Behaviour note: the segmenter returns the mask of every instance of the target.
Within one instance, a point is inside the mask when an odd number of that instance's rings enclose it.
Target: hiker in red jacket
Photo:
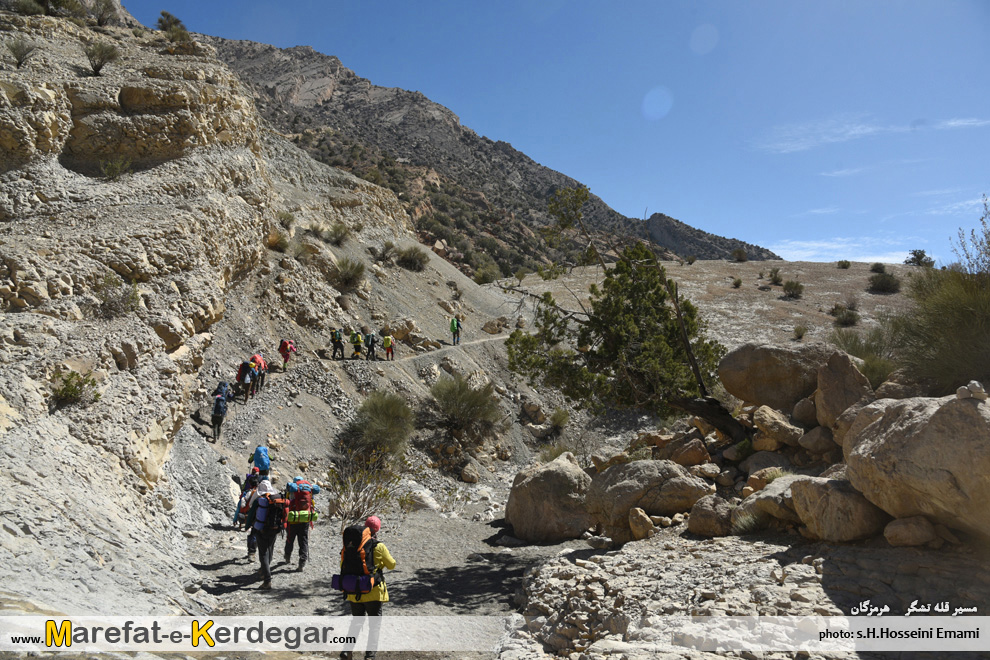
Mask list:
[[[294,344],[293,340],[282,339],[277,350],[283,359],[283,372],[285,372],[287,365],[292,353],[298,352]]]

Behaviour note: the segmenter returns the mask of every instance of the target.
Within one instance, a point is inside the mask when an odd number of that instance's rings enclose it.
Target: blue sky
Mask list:
[[[901,261],[910,249],[924,249],[944,264],[954,260],[949,239],[976,226],[982,211],[981,195],[990,192],[990,96],[986,68],[990,58],[990,1],[764,1],[757,2],[649,0],[618,2],[548,0],[379,2],[220,0],[132,0],[124,6],[149,27],[163,9],[180,17],[191,31],[288,47],[304,44],[340,58],[344,65],[376,84],[419,91],[454,111],[465,125],[494,140],[504,140],[542,164],[579,179],[619,212],[634,218],[660,211],[701,229],[763,245],[792,260]]]

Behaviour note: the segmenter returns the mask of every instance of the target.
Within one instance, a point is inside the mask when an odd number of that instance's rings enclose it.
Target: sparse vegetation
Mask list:
[[[100,301],[99,312],[103,318],[111,319],[123,316],[137,310],[141,301],[136,282],[127,285],[116,273],[108,272],[94,288],[94,293]]]
[[[280,211],[276,213],[276,219],[282,227],[288,230],[295,222],[295,216],[291,212],[285,211]]]
[[[345,224],[341,222],[336,222],[323,234],[323,239],[335,246],[339,247],[343,246],[352,234],[351,229]]]
[[[354,259],[346,258],[338,260],[335,283],[341,291],[347,291],[355,289],[360,284],[364,277],[365,271],[365,264]]]
[[[804,325],[798,325],[793,327],[793,333],[795,340],[800,341],[802,340],[806,333],[807,329]]]
[[[89,371],[81,374],[73,370],[64,371],[57,366],[51,379],[54,408],[59,408],[69,405],[80,404],[84,405],[98,401],[102,397],[96,390],[97,383]]]
[[[385,241],[377,256],[378,260],[383,263],[391,263],[396,257],[397,246],[391,241]]]
[[[974,275],[990,275],[990,204],[986,195],[983,195],[983,212],[979,220],[981,230],[972,229],[968,237],[962,228],[959,229],[957,241],[953,243],[953,251],[959,259],[959,265],[963,272]]]
[[[280,231],[275,231],[269,238],[268,247],[273,250],[284,254],[289,248],[290,244],[290,237],[286,232]]]
[[[380,453],[367,455],[352,449],[337,457],[334,466],[327,473],[327,479],[320,484],[330,504],[331,515],[340,518],[339,534],[349,525],[361,522],[369,515],[384,511],[397,499],[397,490],[404,466],[391,455]]]
[[[19,37],[6,43],[7,49],[14,58],[16,66],[19,69],[35,54],[38,49],[37,44],[29,41],[23,37]]]
[[[480,285],[491,283],[496,280],[501,276],[501,272],[496,264],[492,260],[491,263],[484,263],[476,270],[473,278],[476,283]]]
[[[527,275],[531,272],[526,268],[523,267],[518,269],[514,274],[514,276],[518,281],[520,287],[523,281]]]
[[[742,284],[742,279],[740,278],[734,278],[732,282],[733,289],[734,288],[740,288]]]
[[[771,285],[781,285],[783,282],[783,278],[780,273],[780,267],[772,267],[769,272],[769,277]]]
[[[885,264],[879,262],[875,262],[870,267],[870,272],[880,274],[886,273],[886,268]]]
[[[178,27],[185,29],[183,22],[180,19],[168,12],[163,10],[160,14],[160,16],[157,20],[157,28],[162,31],[166,31],[171,28]]]
[[[119,60],[121,56],[117,47],[110,43],[102,41],[97,41],[85,47],[84,51],[89,62],[94,76],[100,76],[102,70],[108,64]]]
[[[118,155],[101,162],[100,169],[103,176],[107,181],[116,181],[122,176],[131,173],[132,169],[132,164],[130,159],[123,155]]]
[[[900,291],[901,283],[899,279],[892,273],[881,272],[870,276],[868,290],[870,293],[881,294],[893,294]]]
[[[118,20],[118,11],[114,0],[95,0],[91,11],[96,21],[98,26],[103,26],[115,24]]]
[[[800,298],[804,291],[804,286],[798,280],[787,280],[783,286],[784,296],[790,299],[796,299]]]
[[[733,516],[732,531],[733,535],[745,535],[763,529],[767,523],[767,515],[754,510],[755,511],[738,513]]]
[[[748,256],[747,251],[743,248],[739,247],[732,250],[731,255],[734,261],[739,262],[745,262],[748,260]]]
[[[444,419],[445,425],[450,429],[469,432],[481,432],[492,428],[501,418],[502,412],[494,395],[494,385],[490,382],[478,388],[473,388],[462,375],[456,372],[452,378],[443,377],[431,389],[431,393]]]
[[[882,384],[897,367],[895,354],[901,342],[900,335],[900,321],[882,315],[878,320],[879,325],[862,334],[851,329],[839,329],[830,334],[829,340],[836,346],[847,353],[863,360],[861,370],[874,388]]]
[[[568,443],[559,441],[546,445],[541,448],[538,459],[540,463],[550,463],[564,453],[569,452],[573,453],[577,456],[577,450]]]
[[[16,12],[22,15],[33,16],[45,14],[45,9],[40,4],[34,0],[17,0],[15,7]]]
[[[429,255],[425,250],[417,246],[410,246],[398,250],[396,261],[398,265],[409,270],[416,271],[423,271],[429,263]]]
[[[404,399],[396,394],[375,390],[362,403],[357,412],[355,420],[352,425],[354,440],[353,447],[363,455],[378,454],[399,457],[404,453],[407,441],[414,428],[412,410]]]
[[[693,255],[690,255],[685,258],[685,263],[686,261],[687,265],[691,265],[696,262],[697,258],[697,257]]]
[[[790,474],[792,472],[779,467],[771,467],[762,475],[768,485],[777,479]]]
[[[559,435],[564,429],[570,421],[570,416],[567,410],[560,408],[556,408],[549,418],[549,422],[555,434]]]
[[[860,315],[855,311],[843,307],[842,309],[834,313],[833,312],[834,320],[833,322],[836,327],[841,327],[843,328],[855,326],[860,320]]]
[[[934,267],[935,263],[934,259],[926,254],[926,251],[922,249],[915,249],[910,251],[909,255],[905,260],[903,264],[927,268]]]
[[[85,16],[85,9],[78,0],[18,0],[15,5],[16,12],[26,15],[39,15],[76,17],[77,18]]]
[[[837,263],[837,268],[840,269],[849,269],[851,266],[851,262],[848,260],[839,260]]]

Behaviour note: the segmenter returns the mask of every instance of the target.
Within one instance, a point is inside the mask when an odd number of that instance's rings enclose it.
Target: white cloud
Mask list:
[[[848,115],[820,121],[774,127],[762,138],[757,141],[757,148],[775,153],[789,153],[807,150],[827,144],[840,143],[885,133],[910,131],[908,126],[883,126],[860,117]]]
[[[840,212],[840,209],[836,207],[826,207],[824,208],[818,208],[810,209],[794,215],[793,217],[798,217],[812,215],[831,215]]]
[[[902,263],[910,250],[900,247],[914,239],[910,237],[899,237],[895,239],[889,239],[865,236],[867,237],[838,237],[815,240],[785,240],[767,247],[786,260],[824,262],[837,261],[843,259],[860,262]]]
[[[951,202],[927,209],[924,213],[928,215],[966,215],[974,212],[979,213],[983,204],[982,198],[975,198],[966,200]]]
[[[821,172],[819,176],[834,177],[842,177],[853,176],[867,171],[870,168],[862,167],[857,168],[851,168],[829,171],[831,172]]]
[[[935,126],[936,128],[942,130],[948,129],[967,128],[990,126],[990,119],[964,118],[956,118],[941,122]]]
[[[934,196],[941,196],[959,193],[963,190],[960,188],[948,188],[944,189],[939,189],[920,191],[912,194],[912,196],[919,196],[923,197]]]

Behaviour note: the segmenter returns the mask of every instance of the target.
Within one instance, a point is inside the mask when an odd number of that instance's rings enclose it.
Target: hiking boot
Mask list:
[[[271,590],[272,588],[271,581],[269,580],[265,580],[260,587],[261,590]]]
[[[256,552],[249,551],[247,555],[248,560],[253,562],[256,558]]]
[[[301,559],[297,568],[297,572],[303,572],[306,561]]]
[[[287,563],[286,564],[290,563],[291,559],[291,554],[287,553],[285,553],[283,559],[283,563]]]

